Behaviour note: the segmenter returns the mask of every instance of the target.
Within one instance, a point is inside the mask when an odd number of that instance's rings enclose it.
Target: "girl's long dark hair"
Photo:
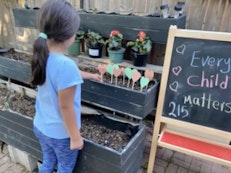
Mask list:
[[[49,39],[51,39],[57,43],[61,43],[70,38],[76,33],[79,27],[80,21],[79,15],[78,15],[76,10],[72,7],[70,3],[64,0],[47,0],[45,4],[41,8],[38,12],[37,20],[38,22],[38,27],[39,31],[45,33]],[[43,38],[39,37],[35,41],[33,47],[33,56],[31,64],[31,68],[32,74],[30,82],[32,86],[41,85],[46,81],[46,67],[47,61],[49,54],[49,50],[46,42],[47,40]]]

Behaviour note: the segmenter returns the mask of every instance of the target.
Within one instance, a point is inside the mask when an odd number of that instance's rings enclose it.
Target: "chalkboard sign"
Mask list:
[[[162,75],[161,80],[155,120],[155,124],[153,130],[152,144],[149,158],[148,173],[152,173],[155,160],[156,151],[158,146],[181,152],[219,163],[225,165],[230,166],[231,162],[231,146],[229,145],[231,137],[231,33],[181,29],[177,29],[176,26],[170,26]]]
[[[200,39],[175,37],[173,46],[169,71],[166,89],[163,111],[163,116],[166,117],[188,122],[225,131],[231,132],[231,42],[223,41],[211,40],[200,38]]]

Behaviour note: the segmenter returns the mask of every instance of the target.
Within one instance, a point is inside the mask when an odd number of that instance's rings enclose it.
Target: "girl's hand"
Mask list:
[[[99,74],[95,73],[91,75],[91,79],[98,81],[100,81],[101,83],[102,79],[102,78]]]
[[[70,140],[70,149],[72,150],[79,149],[77,150],[82,150],[82,149],[84,145],[83,138],[80,136],[79,138],[73,139]]]

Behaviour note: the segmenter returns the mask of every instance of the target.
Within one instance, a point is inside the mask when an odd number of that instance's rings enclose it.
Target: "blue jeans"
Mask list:
[[[35,127],[34,128],[34,132],[40,143],[43,155],[43,162],[39,170],[39,173],[53,173],[54,169],[58,164],[58,173],[72,173],[73,170],[75,166],[78,154],[78,150],[70,150],[70,138],[62,139],[56,139],[48,137],[43,134]]]

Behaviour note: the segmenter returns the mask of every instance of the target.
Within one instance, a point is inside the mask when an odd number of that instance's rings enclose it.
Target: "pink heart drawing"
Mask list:
[[[101,75],[105,74],[107,66],[106,64],[98,64],[98,68],[99,72]]]
[[[139,80],[141,76],[141,73],[139,72],[132,72],[132,81],[135,82]]]
[[[154,76],[154,72],[151,70],[148,69],[144,71],[146,72],[144,73],[145,77],[149,79],[150,82],[152,80]]]
[[[121,71],[120,67],[119,69],[113,69],[113,73],[115,77],[116,77],[120,76],[121,72]]]
[[[178,76],[182,69],[181,66],[176,66],[178,67],[173,67],[172,71],[174,74],[174,75]]]
[[[174,81],[176,82],[171,83],[169,86],[172,91],[177,92],[178,86],[178,82]]]
[[[186,47],[186,45],[182,44],[182,45],[177,47],[176,50],[176,52],[183,55]]]

